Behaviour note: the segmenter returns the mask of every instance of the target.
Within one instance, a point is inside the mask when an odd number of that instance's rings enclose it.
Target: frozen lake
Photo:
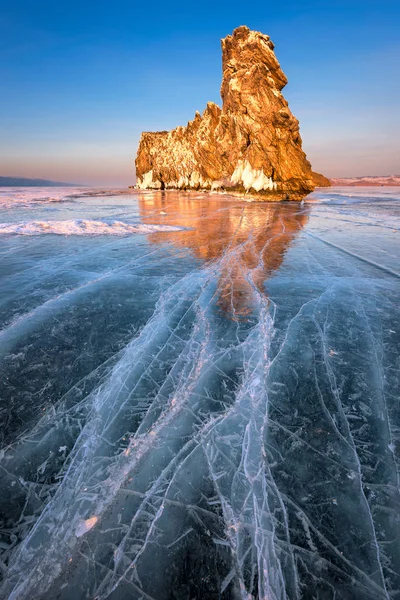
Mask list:
[[[164,192],[116,193],[66,188],[0,188],[0,598],[9,600],[161,599],[378,600],[400,597],[399,392],[400,188],[334,188],[315,192],[303,203],[248,203],[226,195]]]

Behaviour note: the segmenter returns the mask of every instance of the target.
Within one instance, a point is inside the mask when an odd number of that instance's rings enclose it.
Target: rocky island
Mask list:
[[[171,131],[142,133],[136,160],[137,188],[142,189],[224,190],[241,195],[247,194],[262,200],[276,201],[288,199],[300,200],[318,185],[302,147],[298,121],[292,114],[282,93],[287,80],[274,53],[274,45],[268,36],[242,25],[222,41],[222,60],[223,76],[221,90],[222,108],[210,101],[202,115],[197,111],[195,118],[184,127],[180,126]]]

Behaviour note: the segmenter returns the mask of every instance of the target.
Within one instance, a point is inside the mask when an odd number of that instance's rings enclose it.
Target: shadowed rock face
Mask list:
[[[197,111],[195,118],[185,127],[179,127],[169,132],[142,133],[136,161],[137,185],[140,189],[161,189],[174,188],[183,189],[228,190],[232,193],[245,193],[267,200],[280,200],[285,199],[300,200],[315,188],[311,167],[303,151],[298,122],[291,112],[281,91],[288,81],[274,53],[274,45],[268,36],[241,26],[222,41],[223,76],[221,89],[222,109],[210,102],[201,116]]]
[[[316,172],[312,172],[312,175],[314,183],[316,187],[331,187],[332,183],[331,182],[328,178],[321,174]]]

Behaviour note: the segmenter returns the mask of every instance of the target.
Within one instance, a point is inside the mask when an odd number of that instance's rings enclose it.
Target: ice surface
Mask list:
[[[70,195],[83,195],[87,191],[85,188],[55,187],[38,187],[0,187],[0,208],[3,209],[16,208],[14,207],[34,208],[41,204],[56,203],[66,201]]]
[[[0,351],[1,487],[0,598],[15,599],[222,599],[391,599],[400,595],[400,553],[398,347],[400,335],[398,250],[400,190],[355,192],[354,188],[314,193],[304,205],[247,203],[225,196],[162,192],[67,200],[56,206],[53,222],[79,220],[132,223],[165,229],[139,236],[1,236]],[[16,204],[6,215],[6,223],[34,222],[48,221],[48,204],[42,202],[34,208]]]
[[[16,208],[35,209],[39,206],[44,204],[61,203],[70,203],[73,199],[87,197],[85,196],[94,197],[108,196],[126,193],[121,190],[112,190],[108,188],[102,189],[92,189],[85,187],[62,186],[56,187],[43,187],[37,186],[21,187],[0,187],[0,209],[11,209]]]

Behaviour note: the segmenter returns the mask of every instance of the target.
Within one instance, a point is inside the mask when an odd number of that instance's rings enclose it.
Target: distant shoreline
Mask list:
[[[50,187],[73,187],[71,188],[80,187],[88,187],[88,186],[69,184],[61,184],[63,183],[55,184],[6,184],[0,183],[0,188],[11,187],[22,187],[20,188],[27,187]]]
[[[367,187],[371,186],[376,187],[395,187],[400,186],[400,175],[389,175],[387,176],[368,176],[354,177],[342,178],[338,177],[334,178],[329,178],[331,183],[332,187],[344,186],[351,187]]]
[[[7,176],[0,176],[0,187],[87,187],[86,185],[74,183],[60,182],[50,180],[42,179],[36,179]]]
[[[383,183],[385,184],[379,183],[332,183],[331,187],[333,188],[340,187],[400,187],[400,183]]]

